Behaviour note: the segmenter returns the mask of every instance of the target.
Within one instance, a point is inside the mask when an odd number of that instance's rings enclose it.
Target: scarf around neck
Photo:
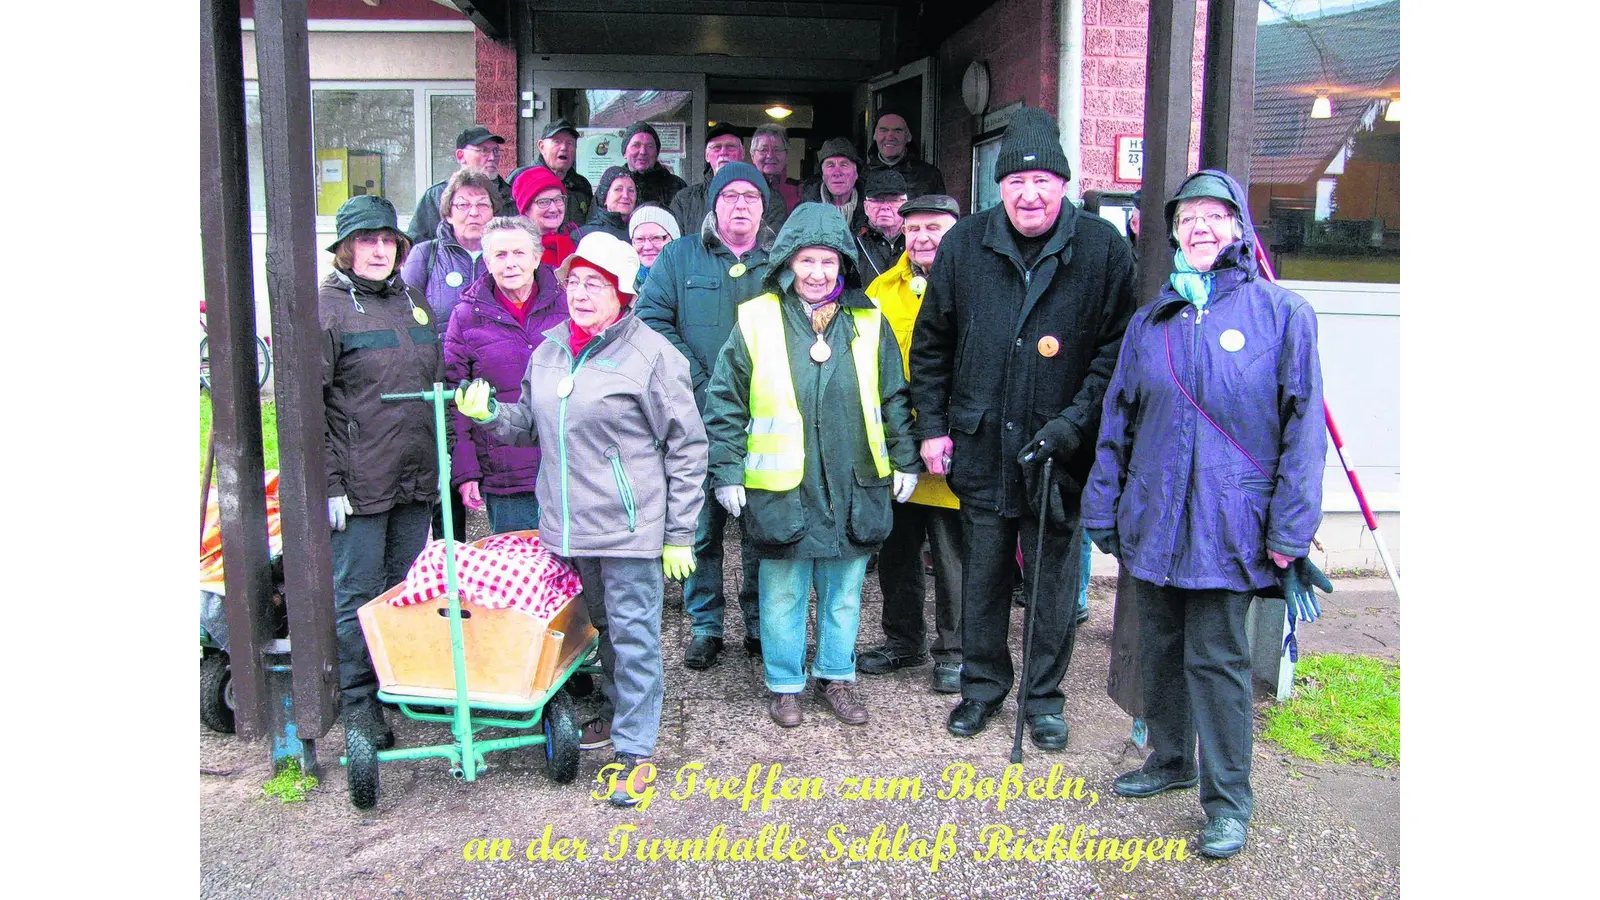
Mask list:
[[[1201,273],[1189,264],[1181,248],[1174,251],[1174,261],[1175,271],[1169,276],[1169,282],[1175,291],[1199,309],[1203,310],[1209,300],[1209,294],[1214,278],[1214,272]]]

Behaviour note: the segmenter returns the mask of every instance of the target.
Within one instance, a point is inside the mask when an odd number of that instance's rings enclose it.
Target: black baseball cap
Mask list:
[[[909,200],[900,207],[900,213],[902,217],[917,213],[936,213],[947,214],[960,218],[961,214],[959,203],[953,196],[941,194],[926,194]]]
[[[738,131],[733,125],[725,122],[721,122],[709,129],[705,138],[705,144],[709,144],[713,140],[720,137],[730,135],[743,140]]]
[[[475,125],[466,129],[457,136],[456,149],[462,149],[470,145],[476,146],[491,140],[504,144],[505,139],[481,125]]]
[[[570,132],[575,139],[581,136],[577,128],[567,118],[559,118],[552,121],[544,131],[541,139],[548,139],[562,132]]]
[[[893,169],[872,169],[866,173],[864,181],[864,197],[873,198],[886,195],[898,195],[905,196],[908,192],[908,186],[903,176],[897,171]]]

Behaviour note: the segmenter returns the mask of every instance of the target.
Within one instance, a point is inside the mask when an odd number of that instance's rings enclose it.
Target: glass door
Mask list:
[[[661,136],[660,163],[691,184],[700,178],[706,117],[706,83],[703,74],[665,73],[622,74],[573,71],[537,71],[533,74],[534,104],[532,135],[522,143],[523,164],[532,163],[536,150],[533,146],[550,121],[565,117],[580,131],[576,169],[595,184],[608,166],[623,164],[622,131],[635,121],[648,121]]]
[[[938,165],[937,140],[936,84],[932,57],[926,57],[873,79],[868,84],[870,95],[870,114],[865,125],[867,132],[867,146],[871,145],[873,124],[881,111],[892,111],[905,118],[910,132],[917,140],[913,149],[926,163]]]

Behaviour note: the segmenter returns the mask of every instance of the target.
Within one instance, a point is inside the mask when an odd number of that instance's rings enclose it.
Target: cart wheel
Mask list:
[[[369,734],[364,729],[356,728],[345,731],[348,785],[351,802],[358,809],[371,809],[377,804],[379,790],[379,765],[376,749]]]
[[[583,698],[593,694],[596,689],[595,679],[591,673],[579,671],[572,676],[565,684],[564,691],[576,698]]]
[[[213,654],[202,658],[200,666],[200,717],[202,724],[216,732],[230,734],[235,732],[235,718],[231,703],[232,695],[231,672],[227,655]]]
[[[543,716],[547,774],[557,784],[567,784],[575,779],[578,771],[580,730],[577,724],[572,699],[562,690],[556,693],[544,707]]]

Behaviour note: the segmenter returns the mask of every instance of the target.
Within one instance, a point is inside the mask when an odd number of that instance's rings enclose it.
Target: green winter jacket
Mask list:
[[[640,320],[671,342],[687,358],[696,401],[703,412],[705,408],[705,392],[718,351],[723,347],[736,323],[735,312],[737,305],[764,292],[763,279],[768,271],[768,250],[772,235],[764,228],[756,246],[737,259],[718,238],[713,223],[708,222],[697,232],[689,232],[665,246],[655,261],[634,305]],[[744,267],[738,277],[730,274],[738,264]]]
[[[856,273],[854,249],[842,217],[830,207],[817,203],[798,206],[777,239],[762,289],[780,295],[790,367],[805,434],[804,476],[799,487],[783,492],[747,489],[747,507],[741,518],[759,557],[796,559],[856,557],[876,551],[892,529],[892,476],[879,477],[868,445],[850,344],[857,332],[851,308],[873,308]],[[742,333],[735,326],[717,357],[706,400],[706,429],[710,447],[709,473],[713,487],[743,484],[752,364]],[[793,276],[785,266],[793,255],[806,246],[827,246],[840,253],[845,288],[839,299],[842,308],[823,333],[832,355],[825,363],[813,362],[810,353],[815,337],[804,302],[792,292]],[[914,473],[922,469],[917,445],[910,435],[911,419],[908,390],[893,329],[886,321],[879,337],[878,374],[888,455],[894,471]]]

